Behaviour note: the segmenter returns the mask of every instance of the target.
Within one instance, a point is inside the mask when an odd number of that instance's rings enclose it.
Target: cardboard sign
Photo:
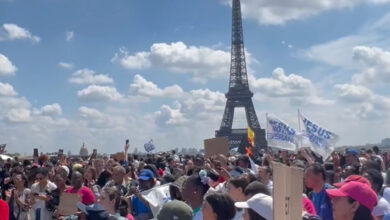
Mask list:
[[[298,168],[294,167],[289,167],[285,165],[278,163],[273,163],[273,213],[273,219],[282,220],[291,220],[302,219],[302,205],[303,183],[303,169]]]
[[[208,139],[204,140],[205,157],[207,158],[212,156],[222,154],[226,156],[228,153],[229,152],[228,139],[227,137],[220,137],[216,138]]]
[[[59,213],[60,214],[66,216],[75,214],[77,211],[77,203],[81,200],[79,195],[78,194],[70,193],[63,193],[60,197],[60,201],[58,209]]]

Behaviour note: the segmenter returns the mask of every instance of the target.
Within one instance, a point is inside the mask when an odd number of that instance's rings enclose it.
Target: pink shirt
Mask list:
[[[94,204],[95,200],[93,192],[87,187],[83,186],[77,191],[73,188],[75,187],[70,187],[64,191],[67,193],[76,193],[81,196],[81,202],[86,205]]]

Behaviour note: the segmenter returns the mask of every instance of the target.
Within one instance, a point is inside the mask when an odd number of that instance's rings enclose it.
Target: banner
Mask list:
[[[157,216],[157,215],[162,207],[166,202],[170,200],[169,185],[171,184],[163,184],[165,185],[158,186],[146,191],[140,193],[144,196],[144,197],[149,203],[149,205],[154,217],[155,220]]]
[[[153,140],[151,139],[148,143],[144,144],[145,151],[149,153],[150,152],[154,150],[155,148],[154,143],[153,145]]]
[[[319,126],[308,119],[299,112],[298,117],[299,115],[299,123],[303,124],[302,133],[302,147],[306,147],[308,146],[315,152],[322,156],[325,161],[330,155],[333,152],[335,144],[338,140],[339,136],[330,131]]]
[[[267,113],[266,118],[266,134],[268,145],[269,146],[286,150],[292,151],[296,151],[297,136],[297,132],[291,127],[276,117],[274,116],[269,116]]]

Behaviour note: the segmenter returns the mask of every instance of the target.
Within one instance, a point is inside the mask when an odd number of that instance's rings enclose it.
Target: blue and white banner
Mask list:
[[[146,152],[150,152],[154,150],[155,148],[154,143],[153,145],[153,140],[151,139],[148,143],[144,144],[144,147]]]
[[[270,116],[267,114],[266,118],[267,122],[266,129],[268,146],[283,149],[283,150],[296,151],[297,147],[296,148],[297,138],[297,133],[294,128],[290,127],[289,125],[285,123],[281,120],[274,116]]]
[[[302,147],[309,147],[315,152],[322,156],[324,161],[330,156],[334,149],[335,144],[339,140],[339,136],[332,132],[328,130],[321,127],[308,119],[299,112],[299,119],[302,126],[303,124],[302,131]]]

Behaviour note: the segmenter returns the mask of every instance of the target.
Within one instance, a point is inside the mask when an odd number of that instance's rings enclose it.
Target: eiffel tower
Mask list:
[[[231,55],[231,61],[229,85],[229,90],[225,95],[227,99],[226,105],[220,129],[216,131],[216,137],[229,137],[229,145],[230,149],[238,147],[241,149],[248,146],[241,146],[245,144],[245,139],[247,135],[247,129],[232,129],[232,127],[235,107],[241,107],[245,108],[246,117],[248,126],[255,132],[255,152],[262,148],[267,148],[267,143],[265,137],[265,130],[261,129],[254,107],[252,100],[253,94],[249,88],[244,49],[243,34],[241,10],[240,0],[233,0],[232,9],[232,32]]]

